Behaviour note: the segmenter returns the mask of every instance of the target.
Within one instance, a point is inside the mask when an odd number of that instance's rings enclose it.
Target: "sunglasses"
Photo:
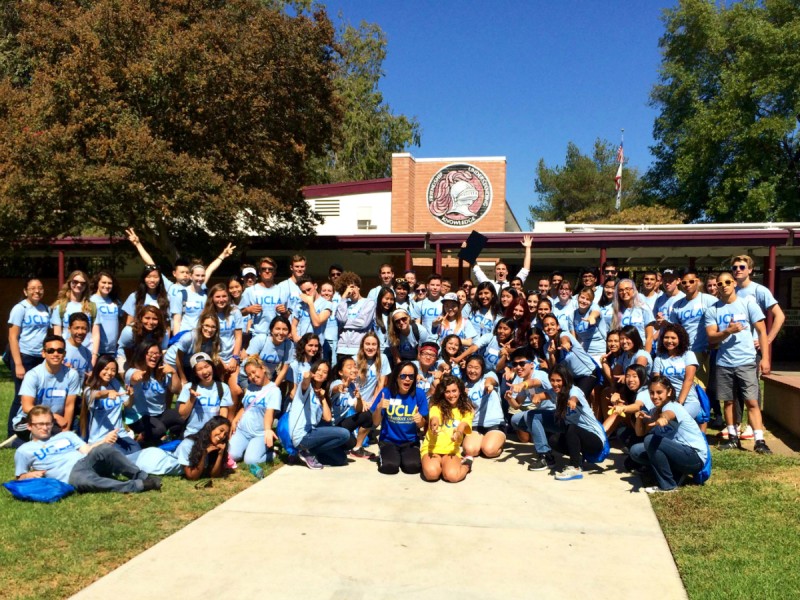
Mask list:
[[[526,366],[526,365],[530,363],[527,361],[518,361],[512,363],[514,367],[514,368],[518,368]]]
[[[405,380],[410,380],[414,378],[414,375],[412,374],[408,374],[402,373],[398,375],[398,379]]]
[[[718,283],[719,285],[724,286],[734,285],[736,283],[732,280],[728,280],[724,281],[719,280]]]
[[[262,272],[274,272],[275,270],[275,268],[271,267],[261,267],[260,270]]]
[[[395,323],[409,322],[409,318],[407,317],[400,317],[395,319],[392,321]]]
[[[44,350],[44,353],[48,355],[57,354],[64,354],[65,352],[65,348],[48,348]]]
[[[395,281],[397,283],[405,283],[406,281],[406,279],[404,278],[396,278]]]
[[[604,270],[604,274],[616,274],[617,272],[616,270],[610,269],[606,269],[608,270]]]
[[[159,270],[159,267],[156,265],[146,265],[144,268],[145,273],[148,273]]]
[[[423,294],[427,292],[428,291],[424,288],[423,288],[415,290],[415,292],[418,294]]]
[[[73,280],[69,283],[71,283],[71,285],[86,285],[87,282],[86,281],[78,280]]]
[[[745,265],[733,265],[731,268],[731,270],[735,271],[739,270],[743,271],[747,269],[747,266]]]

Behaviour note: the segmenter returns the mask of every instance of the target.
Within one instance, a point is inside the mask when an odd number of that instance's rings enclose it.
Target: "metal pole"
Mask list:
[[[600,247],[600,264],[599,266],[600,276],[599,280],[601,285],[604,283],[605,277],[603,270],[603,263],[605,263],[607,259],[607,249],[604,247]]]
[[[65,255],[63,250],[58,250],[58,282],[59,288],[63,287],[65,280]]]

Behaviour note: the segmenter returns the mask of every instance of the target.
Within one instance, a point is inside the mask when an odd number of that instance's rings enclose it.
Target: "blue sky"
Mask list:
[[[507,200],[523,228],[527,228],[528,206],[535,202],[534,182],[536,165],[541,157],[549,166],[562,165],[569,140],[588,153],[599,136],[617,144],[624,127],[626,160],[644,172],[651,162],[652,128],[656,113],[648,104],[649,92],[657,79],[660,60],[658,41],[663,32],[662,9],[676,3],[659,0],[618,0],[444,1],[322,0],[334,22],[377,22],[389,38],[381,90],[394,112],[417,117],[422,127],[422,146],[409,149],[416,157],[507,156]]]

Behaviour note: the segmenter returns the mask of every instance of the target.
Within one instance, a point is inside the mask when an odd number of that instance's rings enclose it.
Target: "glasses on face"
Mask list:
[[[736,271],[740,270],[743,271],[747,269],[747,266],[745,265],[740,264],[736,265],[733,265],[731,268],[732,271]]]
[[[733,285],[735,281],[731,280],[718,280],[718,285],[725,286]]]
[[[86,285],[86,281],[80,280],[75,280],[75,279],[70,282],[72,286],[73,285],[77,285],[76,286],[80,285],[81,286]]]
[[[341,276],[343,272],[333,271],[329,273],[329,277],[332,278],[337,278]]]
[[[418,294],[422,294],[426,293],[426,289],[424,288],[419,288],[421,289],[417,289],[414,291]]]
[[[48,348],[44,350],[45,354],[49,355],[56,354],[64,354],[65,352],[65,348]]]
[[[621,293],[628,293],[633,292],[633,288],[629,287],[621,287],[617,290]]]
[[[436,357],[437,355],[437,353],[432,351],[424,351],[420,353],[421,356]]]
[[[157,359],[161,357],[161,353],[159,352],[149,352],[146,354],[146,358],[155,359]]]
[[[263,272],[274,272],[276,268],[272,267],[260,267],[260,271]]]
[[[512,364],[514,368],[520,368],[525,367],[528,363],[528,361],[516,361],[512,363]]]
[[[412,374],[400,373],[398,376],[399,379],[404,380],[409,380],[413,379],[414,376],[412,372]]]
[[[406,317],[399,317],[395,319],[394,318],[394,323],[401,323],[408,322],[410,318]]]
[[[693,279],[691,280],[684,280],[680,283],[684,286],[695,284],[698,281]]]
[[[36,422],[30,423],[31,428],[32,427],[41,427],[45,428],[53,426],[53,421],[49,421],[45,422]]]
[[[618,272],[617,271],[616,269],[605,269],[604,272],[604,274],[609,274],[614,275]]]

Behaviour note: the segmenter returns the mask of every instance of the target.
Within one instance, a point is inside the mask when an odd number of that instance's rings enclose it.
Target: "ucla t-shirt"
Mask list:
[[[73,395],[78,396],[81,392],[81,383],[78,372],[63,365],[58,372],[52,375],[47,369],[45,362],[27,372],[22,382],[19,396],[29,396],[34,398],[34,405],[48,405],[53,413],[63,416],[67,397]],[[11,424],[17,429],[26,416],[21,406]]]
[[[198,432],[212,417],[219,415],[221,408],[232,406],[232,399],[230,389],[226,383],[220,383],[222,394],[220,398],[217,384],[213,382],[207,387],[199,384],[194,388],[197,395],[193,408],[186,425],[185,436]],[[192,383],[187,383],[183,387],[177,400],[179,404],[189,402]]]
[[[74,432],[63,432],[53,436],[46,441],[38,441],[32,440],[23,444],[17,449],[14,457],[15,465],[15,475],[18,477],[32,470],[37,471],[45,471],[46,477],[69,483],[69,477],[75,464],[86,456],[78,450],[86,444]]]
[[[382,389],[371,408],[373,413],[377,411],[379,405],[383,399],[389,399],[389,408],[381,409],[382,419],[380,434],[380,440],[399,445],[418,441],[417,427],[413,420],[413,416],[415,409],[423,417],[428,417],[428,402],[424,391],[416,387],[412,388],[408,394],[392,394],[388,387]]]
[[[20,353],[24,355],[37,356],[41,355],[44,340],[50,325],[50,312],[48,307],[41,303],[34,306],[26,299],[13,306],[7,324],[19,327],[19,341]]]

